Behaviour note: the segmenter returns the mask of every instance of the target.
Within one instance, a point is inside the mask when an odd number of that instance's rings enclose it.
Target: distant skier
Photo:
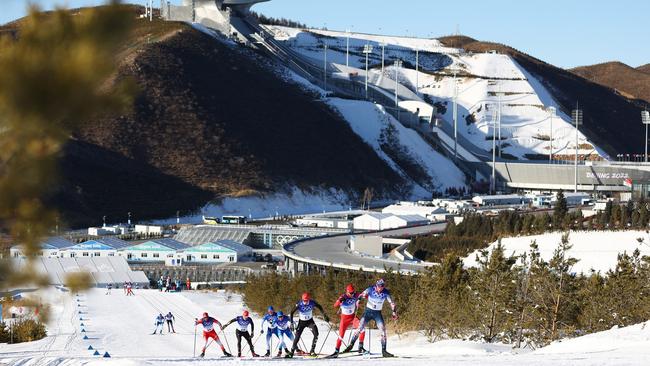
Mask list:
[[[291,324],[293,324],[293,316],[297,311],[299,314],[299,320],[292,348],[286,356],[288,358],[292,358],[295,352],[298,347],[298,343],[305,328],[309,327],[313,335],[312,345],[309,354],[311,356],[316,356],[315,349],[319,334],[318,329],[313,319],[313,309],[316,308],[322,313],[326,322],[329,322],[329,318],[324,312],[322,306],[310,298],[310,293],[304,292],[301,299],[295,306],[291,313]]]
[[[186,280],[186,290],[191,290],[191,282],[189,277],[187,277]]]
[[[350,352],[360,333],[364,331],[366,325],[372,320],[374,320],[381,333],[382,357],[395,357],[390,353],[386,351],[386,329],[381,311],[383,307],[384,302],[388,301],[392,310],[392,318],[397,319],[396,305],[391,296],[389,290],[385,288],[385,282],[383,279],[379,279],[374,286],[369,287],[360,294],[358,298],[363,298],[367,299],[366,307],[360,322],[359,327],[354,333],[350,343],[344,351],[345,352]]]
[[[261,334],[264,334],[265,331],[264,324],[268,323],[266,330],[266,342],[267,350],[264,357],[269,357],[270,355],[271,344],[272,336],[274,335],[279,338],[278,334],[276,332],[276,323],[277,315],[272,305],[267,308],[267,314],[265,314],[262,320],[261,326]]]
[[[106,295],[110,295],[111,294],[112,284],[113,283],[109,283],[108,282],[107,287]]]
[[[169,313],[165,315],[165,319],[167,324],[168,330],[168,332],[172,333],[176,333],[174,327],[175,318],[173,314],[171,312],[167,312]]]
[[[160,327],[160,335],[161,333],[161,336],[163,331],[165,318],[161,313],[156,317],[155,322],[155,329],[152,335],[156,334],[156,333]]]
[[[128,282],[126,285],[126,295],[129,296],[134,296],[133,289],[132,291],[133,286],[131,282]]]
[[[238,357],[241,357],[241,339],[242,337],[247,341],[251,351],[252,357],[258,357],[254,350],[254,348],[251,337],[251,334],[254,334],[254,324],[252,320],[249,316],[249,312],[246,310],[244,310],[241,316],[237,316],[224,325],[222,329],[224,329],[232,323],[236,322],[237,324],[236,334],[237,342]],[[249,325],[252,330],[249,334],[248,330]]]
[[[346,331],[349,327],[353,326],[356,319],[356,312],[358,308],[360,294],[356,292],[352,284],[347,284],[345,292],[337,300],[334,304],[334,308],[339,308],[340,315],[339,336],[336,342],[336,347],[334,353],[329,357],[338,357],[340,347]],[[362,354],[365,350],[363,346],[365,335],[365,331],[361,331],[359,339],[359,345],[358,352]],[[354,343],[351,343],[349,346],[351,349]]]
[[[277,356],[278,357],[282,356],[282,351],[283,349],[287,355],[291,352],[286,348],[284,341],[284,335],[292,342],[294,341],[294,336],[290,328],[291,319],[281,311],[278,311],[276,315],[275,325],[276,325],[275,331],[280,341],[279,350]]]
[[[226,351],[216,332],[214,328],[215,324],[219,326],[220,329],[223,329],[221,323],[216,319],[209,316],[207,312],[204,312],[202,319],[195,319],[195,325],[201,324],[203,327],[203,335],[205,342],[201,352],[200,357],[204,357],[205,353],[208,343],[208,339],[211,339],[220,346],[221,350],[226,357],[232,357],[232,355]]]

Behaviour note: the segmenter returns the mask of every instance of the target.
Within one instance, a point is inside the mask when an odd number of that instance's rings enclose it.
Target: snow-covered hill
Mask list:
[[[209,348],[205,359],[193,358],[194,332],[193,319],[207,311],[221,321],[227,321],[240,313],[245,306],[238,295],[225,292],[205,292],[163,293],[156,290],[136,290],[135,297],[126,297],[120,289],[107,296],[103,289],[94,289],[78,297],[58,290],[48,289],[28,296],[40,296],[54,305],[51,321],[48,325],[48,337],[40,341],[13,345],[0,344],[0,364],[32,366],[65,365],[204,365],[213,364],[236,365],[244,363],[294,365],[308,363],[318,365],[338,365],[345,360],[265,359],[223,359],[214,345]],[[354,363],[369,365],[430,365],[433,359],[437,365],[610,365],[644,365],[650,353],[647,343],[650,339],[650,328],[644,323],[620,329],[616,329],[556,343],[532,352],[528,350],[514,351],[507,345],[458,340],[446,340],[430,344],[423,336],[416,333],[389,336],[388,347],[399,358],[382,360],[375,355],[379,350],[379,336],[375,329],[367,337],[367,344],[374,355],[354,358]],[[176,334],[151,335],[155,315],[170,311],[176,316]],[[328,327],[324,322],[317,321],[321,334],[318,345],[325,354],[334,349],[335,336],[328,334]],[[226,329],[226,344],[232,351],[236,346],[233,326]],[[256,333],[255,351],[265,351],[264,341]],[[96,349],[102,356],[107,351],[112,358],[93,356]],[[312,341],[308,330],[305,334],[305,342]],[[260,324],[260,316],[253,315],[256,325]],[[248,355],[248,349],[244,347],[244,354]],[[197,347],[203,342],[198,338]]]
[[[588,273],[592,269],[604,273],[616,267],[617,255],[626,252],[629,256],[636,248],[644,255],[650,255],[650,237],[646,231],[582,231],[569,233],[569,243],[573,246],[568,252],[569,256],[579,259],[578,263],[572,267],[572,272],[581,273]],[[557,232],[538,235],[506,238],[500,240],[506,255],[520,255],[529,251],[531,243],[535,241],[539,248],[540,253],[543,259],[548,260],[552,257],[554,252],[561,240],[563,233]],[[477,266],[476,259],[478,250],[465,257],[464,263],[469,266]],[[487,248],[490,250],[498,243],[494,242]]]
[[[568,115],[563,113],[550,92],[532,75],[514,61],[510,56],[493,53],[477,54],[462,53],[459,49],[445,47],[437,40],[362,34],[312,29],[306,30],[276,26],[269,26],[278,41],[282,41],[302,54],[323,62],[323,44],[328,46],[327,57],[328,61],[365,70],[365,56],[362,52],[364,45],[369,44],[375,46],[369,60],[371,71],[379,76],[381,72],[382,44],[385,44],[385,65],[382,77],[370,79],[395,78],[395,71],[392,65],[395,59],[405,60],[404,66],[398,72],[398,79],[429,101],[439,106],[439,117],[446,123],[453,121],[452,103],[456,84],[458,89],[458,109],[459,131],[475,145],[487,151],[492,149],[495,110],[501,110],[501,132],[503,157],[541,159],[550,152],[549,138],[553,135],[553,153],[558,156],[572,156],[575,152],[575,130]],[[578,137],[578,153],[592,158],[605,157],[604,153],[579,132]],[[548,107],[556,107],[557,115],[551,120]],[[416,50],[419,50],[419,72],[415,72]],[[349,58],[346,62],[346,50],[349,41]]]

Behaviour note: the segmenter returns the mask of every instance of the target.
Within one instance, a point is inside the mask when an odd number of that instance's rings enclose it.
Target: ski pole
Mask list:
[[[232,353],[230,349],[229,344],[227,340],[227,337],[224,331],[223,330],[222,328],[221,330],[222,334],[226,343],[226,345],[228,349],[228,353]]]
[[[328,322],[327,324],[329,328],[328,332],[320,348],[318,353],[320,354],[327,340],[332,329],[330,324]]]
[[[196,357],[196,345],[197,331],[197,327],[195,323],[194,332],[194,336],[193,353],[193,357]]]

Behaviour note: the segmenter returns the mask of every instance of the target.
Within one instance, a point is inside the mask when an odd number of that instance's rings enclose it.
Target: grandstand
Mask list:
[[[253,228],[253,226],[238,225],[234,226],[224,225],[199,225],[181,228],[174,238],[174,240],[194,246],[212,242],[216,242],[222,240],[229,240],[240,243],[247,243]]]
[[[51,258],[35,257],[33,259],[34,269],[37,274],[45,276],[48,280],[50,285],[60,286],[64,285],[67,273],[88,272],[91,277],[91,285],[99,287],[105,287],[108,283],[116,284],[120,284],[124,282],[130,282],[144,286],[148,285],[149,281],[144,273],[140,271],[132,271],[124,258],[120,257],[94,257],[72,258]],[[13,263],[19,268],[27,265],[27,259],[23,258],[13,258]]]

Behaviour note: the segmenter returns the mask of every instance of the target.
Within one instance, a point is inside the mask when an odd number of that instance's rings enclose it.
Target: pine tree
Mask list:
[[[515,273],[513,267],[516,261],[515,257],[505,257],[504,249],[500,242],[490,252],[483,250],[477,258],[478,268],[474,270],[471,279],[471,285],[474,294],[475,308],[479,323],[483,331],[484,339],[488,342],[493,342],[498,334],[505,332],[509,332],[516,321],[513,311],[516,290]]]
[[[554,208],[553,217],[553,223],[555,228],[560,229],[568,212],[567,202],[562,190],[560,190],[556,196],[556,204]]]

